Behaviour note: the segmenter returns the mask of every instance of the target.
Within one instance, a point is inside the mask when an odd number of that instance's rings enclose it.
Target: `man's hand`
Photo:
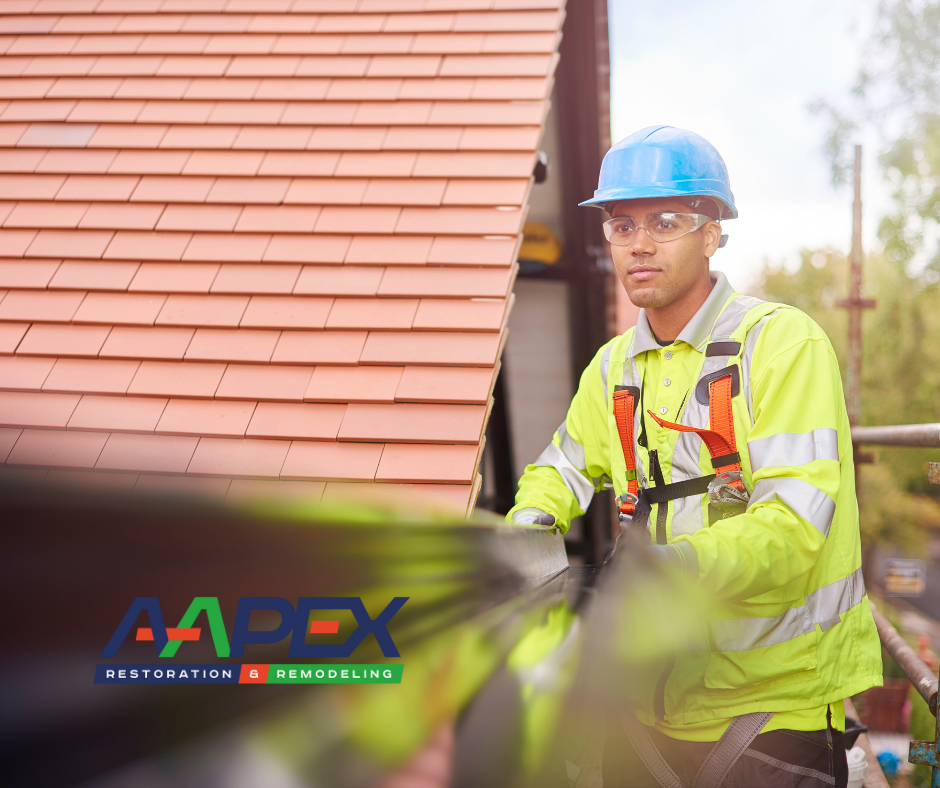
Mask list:
[[[524,525],[555,526],[555,517],[537,508],[527,508],[518,511],[513,514],[512,521],[513,525]]]

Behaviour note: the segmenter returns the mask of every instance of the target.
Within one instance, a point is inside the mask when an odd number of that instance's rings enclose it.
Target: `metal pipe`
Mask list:
[[[933,716],[937,716],[938,682],[938,677],[920,658],[915,651],[903,638],[876,607],[872,605],[872,612],[881,643],[902,669],[914,687],[927,703]]]
[[[940,447],[940,422],[930,424],[899,425],[875,427],[852,427],[851,434],[854,443],[894,446],[909,446]]]

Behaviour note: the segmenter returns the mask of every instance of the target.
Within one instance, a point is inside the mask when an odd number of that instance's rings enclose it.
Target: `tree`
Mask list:
[[[831,163],[834,184],[846,183],[851,169],[849,148],[855,134],[862,129],[874,130],[883,142],[879,159],[886,177],[893,186],[895,206],[891,214],[882,220],[878,231],[888,260],[917,272],[922,284],[936,284],[940,279],[940,124],[940,0],[885,0],[879,5],[876,29],[866,49],[865,64],[859,71],[851,96],[840,107],[828,99],[818,99],[810,108],[827,118],[830,129],[823,148]]]
[[[940,302],[938,287],[909,272],[903,262],[890,260],[885,253],[869,253],[865,261],[866,294],[877,298],[878,306],[863,316],[862,425],[940,422]],[[937,458],[937,450],[901,448],[874,447],[877,463],[861,468],[859,495],[863,544],[891,544],[913,554],[923,551],[926,528],[940,530],[940,494],[926,484],[926,460]],[[760,287],[762,297],[800,308],[818,322],[830,337],[844,374],[846,369],[847,317],[845,310],[835,308],[835,302],[847,292],[848,264],[844,254],[833,250],[804,251],[800,268],[793,272],[765,264]]]
[[[860,130],[872,131],[882,140],[879,161],[885,178],[892,184],[894,203],[889,215],[880,220],[878,236],[882,248],[865,259],[865,296],[878,299],[878,308],[863,315],[862,425],[940,422],[940,156],[940,0],[882,0],[878,8],[877,22],[851,95],[837,103],[820,99],[811,107],[830,121],[824,151],[830,159],[834,185],[847,182],[850,171],[850,145]],[[878,448],[876,465],[862,468],[859,493],[863,538],[866,542],[895,543],[912,551],[923,538],[922,526],[940,527],[940,491],[926,485],[926,459],[938,459],[936,450]],[[845,370],[846,314],[833,308],[832,292],[847,296],[846,261],[842,255],[829,251],[805,254],[800,272],[765,271],[764,289],[767,296],[798,305],[793,299],[803,299],[809,312],[830,335]],[[810,260],[819,266],[816,272],[809,270]]]

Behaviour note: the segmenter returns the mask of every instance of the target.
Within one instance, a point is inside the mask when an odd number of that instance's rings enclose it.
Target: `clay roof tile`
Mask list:
[[[241,500],[258,497],[429,499],[466,513],[478,489],[482,439],[511,305],[516,255],[564,17],[558,0],[29,0],[0,19],[0,224],[0,474],[140,491],[186,491]]]

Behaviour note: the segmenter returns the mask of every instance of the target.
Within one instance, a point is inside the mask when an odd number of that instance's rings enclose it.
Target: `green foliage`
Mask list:
[[[940,288],[922,274],[911,274],[901,262],[891,262],[886,254],[868,254],[864,264],[865,296],[877,299],[877,308],[863,312],[862,423],[868,425],[940,422]],[[795,306],[810,315],[827,332],[845,375],[847,347],[847,311],[836,306],[838,300],[848,295],[848,266],[843,254],[830,250],[804,251],[800,268],[792,272],[769,265],[765,266],[759,288],[763,297]],[[899,477],[906,487],[925,476],[923,455],[904,466]],[[900,455],[887,451],[884,456],[897,468]],[[903,449],[905,455],[917,450]]]
[[[911,274],[901,261],[893,261],[881,253],[868,255],[864,264],[866,296],[878,299],[877,307],[863,314],[862,424],[870,425],[940,422],[940,288],[923,274]],[[921,554],[925,546],[925,528],[940,528],[940,491],[926,484],[926,461],[940,459],[938,450],[873,448],[878,462],[861,467],[859,495],[862,537],[865,547],[873,543],[896,545],[910,554]],[[848,293],[848,264],[843,254],[830,250],[804,251],[800,268],[792,272],[766,265],[760,287],[762,297],[798,307],[818,322],[832,340],[844,377],[846,366],[847,338],[847,311],[836,307],[836,301]]]
[[[894,546],[911,556],[924,556],[927,549],[927,538],[926,529],[940,529],[940,505],[926,496],[908,492],[899,486],[894,470],[880,462],[874,466],[863,467],[858,494],[859,502],[860,526],[863,548],[867,548],[873,544]]]
[[[834,184],[848,183],[850,173],[849,148],[859,130],[875,130],[884,142],[879,161],[894,190],[895,208],[881,223],[879,232],[888,260],[918,270],[928,283],[940,282],[940,248],[937,231],[940,218],[940,0],[883,0],[879,7],[877,28],[871,39],[848,106],[835,107],[830,100],[818,99],[809,106],[812,112],[825,117],[829,129],[822,148],[832,166]]]
[[[759,288],[763,298],[795,306],[810,315],[826,332],[836,351],[844,375],[844,362],[847,350],[847,312],[836,307],[837,299],[844,298],[847,290],[848,265],[844,255],[840,252],[828,250],[803,251],[801,267],[793,272],[765,264]]]
[[[935,721],[930,713],[926,703],[912,687],[907,696],[912,705],[910,733],[912,739],[930,741],[934,740],[934,729]],[[886,778],[890,788],[931,788],[931,770],[929,766],[915,765],[910,772],[905,773],[900,771],[893,776]]]
[[[913,740],[930,741],[934,740],[936,729],[936,720],[931,714],[927,704],[913,686],[909,689],[908,698],[912,706],[910,725],[910,735]],[[930,784],[930,768],[926,766],[915,766],[913,772],[908,778],[909,785],[913,788],[927,788]]]
[[[833,183],[842,185],[849,180],[852,143],[860,131],[874,132],[882,140],[879,162],[893,189],[894,205],[878,226],[882,251],[868,255],[864,263],[864,295],[878,299],[877,309],[863,313],[862,425],[914,424],[940,421],[940,152],[940,0],[881,0],[873,33],[851,95],[838,102],[819,98],[809,108],[826,119],[829,132],[822,146],[832,165]],[[858,477],[863,544],[893,544],[915,554],[924,546],[924,527],[940,527],[940,489],[926,485],[926,460],[940,458],[936,450],[876,448],[876,464],[863,466]],[[833,341],[844,375],[847,339],[847,312],[834,308],[836,297],[848,297],[847,264],[842,254],[826,250],[804,253],[802,267],[793,273],[772,269],[764,270],[764,297],[798,306],[818,321]]]
[[[905,634],[898,609],[873,593],[869,596],[873,603],[895,629],[900,633]],[[886,649],[882,648],[883,675],[885,679],[899,679],[906,678],[906,674]],[[859,697],[859,702],[855,705],[864,704],[864,695]],[[906,637],[909,643],[911,642],[910,638]]]

